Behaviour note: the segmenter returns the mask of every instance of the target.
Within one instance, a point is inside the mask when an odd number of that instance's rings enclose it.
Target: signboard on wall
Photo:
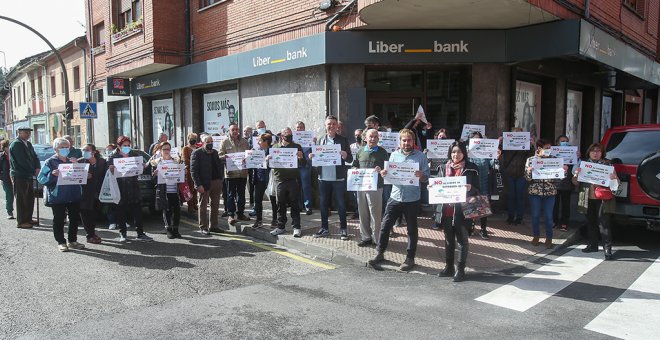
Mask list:
[[[583,95],[581,91],[568,90],[567,93],[566,122],[566,135],[569,139],[571,145],[580,145],[581,130],[582,106],[582,101]]]
[[[168,135],[168,140],[176,144],[176,140],[174,134],[175,130],[174,121],[175,123],[173,101],[172,97],[167,99],[156,100],[152,100],[153,136],[154,141],[156,141],[161,133]]]
[[[533,142],[539,137],[540,133],[541,101],[542,85],[520,81],[516,81],[515,114],[514,112],[515,121],[514,125],[521,128],[526,132],[530,132],[530,140]]]
[[[606,96],[602,96],[602,102],[601,106],[602,110],[601,117],[601,131],[600,138],[602,138],[607,130],[612,126],[611,122],[613,101],[612,97]]]
[[[130,96],[131,93],[130,88],[131,86],[129,78],[119,78],[111,77],[107,79],[107,83],[108,95],[121,96]]]
[[[238,90],[231,90],[221,92],[207,93],[203,95],[204,111],[204,131],[211,134],[220,133],[218,134],[225,135],[228,131],[230,122],[238,122],[239,116],[239,103]]]

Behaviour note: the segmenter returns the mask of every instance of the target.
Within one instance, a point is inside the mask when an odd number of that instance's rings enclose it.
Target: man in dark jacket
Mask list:
[[[207,210],[210,198],[211,207],[210,218],[211,216],[210,228],[214,230],[221,230],[218,226],[218,220],[219,202],[222,191],[224,172],[223,165],[219,157],[218,153],[213,147],[213,136],[207,135],[202,138],[203,146],[192,152],[191,159],[191,175],[196,189],[200,196],[198,208],[198,220],[200,227],[200,232],[205,235],[209,235],[209,218]]]
[[[32,145],[29,141],[32,129],[27,127],[22,127],[18,129],[18,138],[12,142],[9,148],[10,158],[10,173],[14,186],[14,191],[16,194],[17,227],[22,228],[30,228],[39,222],[32,219],[34,207],[34,199],[33,178],[40,172],[40,163],[36,153]]]
[[[341,239],[348,240],[346,209],[344,198],[346,190],[346,175],[347,169],[346,164],[351,164],[353,159],[348,140],[337,133],[338,121],[336,117],[332,116],[328,116],[325,121],[326,135],[317,140],[317,145],[328,145],[337,144],[341,145],[341,163],[336,166],[321,166],[316,168],[319,174],[320,207],[322,224],[320,230],[313,236],[318,237],[324,237],[329,235],[328,216],[331,197],[334,194],[335,201],[340,219]],[[310,159],[314,157],[313,153],[309,155]]]

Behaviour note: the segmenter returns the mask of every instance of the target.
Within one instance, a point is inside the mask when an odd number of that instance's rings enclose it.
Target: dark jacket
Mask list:
[[[80,206],[80,210],[92,210],[100,208],[99,194],[103,183],[108,166],[106,160],[96,154],[96,164],[94,165],[90,164],[88,173],[93,176],[87,180],[87,184],[82,186],[82,200]],[[89,163],[89,161],[83,159],[80,163]]]
[[[527,158],[528,158],[534,155],[534,150],[502,150],[502,156],[501,167],[502,173],[512,178],[517,178],[524,177],[525,173],[525,166]]]
[[[572,191],[574,190],[574,186],[572,181],[572,177],[573,165],[568,165],[567,164],[568,168],[565,172],[565,177],[559,183],[556,187],[558,191]]]
[[[139,204],[140,200],[140,191],[138,181],[138,176],[131,177],[127,177],[117,178],[118,186],[120,191],[121,199],[119,205]],[[114,160],[123,157],[119,151],[119,147],[110,157],[108,161],[108,165],[114,165]],[[135,150],[131,150],[127,157],[143,157]]]
[[[479,183],[480,183],[479,177],[478,170],[476,165],[466,160],[464,169],[462,175],[466,177],[466,184],[471,184],[471,189],[467,193],[467,198],[479,195],[480,193]],[[435,211],[435,222],[440,223],[443,216],[444,204],[437,204]],[[439,166],[438,171],[439,177],[446,177],[446,164],[444,164]],[[454,216],[452,216],[454,221],[457,213],[462,213],[461,205],[461,203],[454,204]]]
[[[334,137],[334,144],[341,144],[341,151],[345,151],[347,154],[347,158],[342,160],[341,164],[336,166],[336,179],[346,179],[347,165],[350,165],[353,161],[353,157],[350,148],[350,144],[347,138],[338,134]],[[317,140],[317,145],[325,145],[328,138],[327,134]],[[316,167],[320,178],[322,178],[322,173],[323,167]]]
[[[40,163],[37,155],[31,143],[28,141],[26,146],[20,139],[16,139],[11,143],[9,148],[10,156],[10,176],[26,179],[32,179],[36,170],[40,168]]]
[[[410,129],[415,133],[416,137],[416,143],[417,149],[421,151],[427,148],[427,139],[433,139],[433,132],[432,128],[427,130],[424,129],[425,125],[427,125],[422,122],[421,121],[417,128],[413,127],[415,126],[416,119],[412,118],[404,127],[406,129]]]
[[[383,169],[384,167],[384,162],[388,160],[389,156],[387,152],[381,147],[377,147],[377,150],[373,152],[368,152],[364,150],[364,147],[361,147],[358,152],[353,162],[352,166],[356,168],[369,168],[373,169],[377,166]],[[383,188],[383,180],[382,176],[378,176],[378,183],[377,188]]]
[[[191,159],[191,176],[193,180],[195,188],[196,189],[203,185],[205,190],[209,190],[211,185],[212,171],[214,164],[219,172],[220,179],[224,179],[224,166],[219,157],[218,152],[214,149],[209,153],[207,153],[205,148],[201,147],[192,152]]]
[[[298,180],[300,175],[299,167],[294,168],[273,168],[271,175],[274,176],[274,181],[281,183],[288,180]],[[282,146],[281,142],[271,148],[294,148],[303,153],[302,147],[296,143],[288,143],[287,146]],[[298,166],[306,164],[307,160],[303,157],[304,158],[298,158]]]
[[[57,186],[57,176],[52,176],[52,170],[56,170],[60,164],[67,163],[72,163],[69,161],[64,162],[59,159],[57,155],[54,155],[47,159],[43,169],[42,169],[38,176],[38,181],[47,188],[48,195],[46,200],[47,200],[49,206],[57,204],[79,203],[82,198],[82,185],[67,185]]]
[[[82,150],[71,146],[69,155],[67,157],[71,158],[82,159]]]
[[[9,154],[4,151],[0,152],[0,181],[11,184],[10,167]]]

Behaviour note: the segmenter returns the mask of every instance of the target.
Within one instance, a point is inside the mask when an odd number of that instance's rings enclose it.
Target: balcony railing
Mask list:
[[[91,51],[92,55],[97,55],[105,52],[105,43],[101,44],[99,46],[93,47]]]
[[[113,24],[113,30],[112,39],[113,44],[129,37],[141,33],[143,30],[143,25],[142,18],[138,21],[127,24],[123,29],[117,31],[116,27]]]

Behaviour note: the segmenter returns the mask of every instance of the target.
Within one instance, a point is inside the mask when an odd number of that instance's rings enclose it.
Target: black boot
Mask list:
[[[448,259],[446,263],[446,267],[438,274],[438,276],[443,277],[453,277],[455,273],[454,260],[452,259]]]
[[[373,266],[378,264],[383,261],[384,261],[384,253],[379,251],[375,257],[373,259],[369,260],[368,259],[368,264],[373,267]]]
[[[172,228],[172,233],[175,239],[176,238],[180,238],[178,239],[182,238],[182,235],[180,234],[177,226],[176,226]]]
[[[464,281],[465,277],[465,262],[459,262],[456,272],[453,279],[454,282],[460,282]]]
[[[612,260],[612,256],[611,246],[605,246],[604,249],[604,254],[605,260]]]
[[[173,228],[171,227],[167,227],[166,230],[167,238],[170,239],[174,239],[175,237],[173,233]]]
[[[597,252],[598,250],[598,245],[589,245],[583,249],[582,248],[582,252],[586,253]]]

